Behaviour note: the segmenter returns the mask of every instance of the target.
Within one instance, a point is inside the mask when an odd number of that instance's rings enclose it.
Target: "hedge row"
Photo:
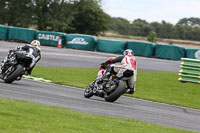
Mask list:
[[[179,60],[184,57],[189,58],[200,59],[200,49],[190,49],[174,45],[162,44],[154,44],[149,42],[131,41],[119,41],[113,40],[97,39],[95,36],[79,34],[68,34],[57,32],[41,31],[30,29],[25,28],[15,27],[0,25],[0,40],[17,40],[29,43],[33,40],[36,39],[40,41],[42,45],[55,46],[55,48],[58,44],[59,38],[63,39],[62,40],[62,47],[66,48],[70,48],[74,49],[96,51],[109,53],[122,54],[125,49],[131,49],[133,50],[135,55],[149,57],[153,57],[166,59]]]

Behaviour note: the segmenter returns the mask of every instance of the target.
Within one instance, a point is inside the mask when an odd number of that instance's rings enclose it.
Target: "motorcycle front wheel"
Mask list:
[[[6,75],[4,76],[3,79],[5,83],[11,83],[18,78],[18,77],[22,75],[23,70],[23,66],[21,65],[17,65],[11,73],[12,74]]]
[[[95,94],[93,92],[94,82],[93,82],[89,85],[88,86],[85,90],[84,92],[84,96],[85,98],[89,98],[93,96]]]

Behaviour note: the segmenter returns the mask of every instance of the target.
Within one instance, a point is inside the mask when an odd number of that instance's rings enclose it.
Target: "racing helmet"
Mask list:
[[[35,47],[40,51],[40,41],[36,40],[33,40],[30,44]]]
[[[133,51],[130,49],[126,49],[123,54],[126,55],[134,55]]]

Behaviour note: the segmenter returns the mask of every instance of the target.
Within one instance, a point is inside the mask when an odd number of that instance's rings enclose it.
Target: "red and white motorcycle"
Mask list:
[[[127,91],[124,81],[128,80],[126,79],[128,78],[121,78],[120,80],[114,77],[117,75],[111,75],[109,80],[102,80],[106,72],[106,69],[103,69],[101,66],[100,69],[95,80],[91,83],[88,86],[85,90],[84,92],[84,96],[87,98],[89,98],[93,96],[94,95],[101,97],[105,99],[105,101],[109,102],[113,102],[115,101],[122,95]]]

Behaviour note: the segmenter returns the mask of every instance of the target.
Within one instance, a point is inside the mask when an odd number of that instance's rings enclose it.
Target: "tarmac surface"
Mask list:
[[[83,89],[67,86],[58,85],[50,83],[39,82],[31,80],[25,79],[21,79],[23,80],[13,82],[12,84],[6,84],[0,79],[0,97],[23,100],[29,101],[42,104],[55,106],[62,107],[73,110],[85,113],[101,115],[105,116],[127,118],[139,120],[144,121],[175,128],[196,131],[200,132],[200,110],[171,105],[155,102],[133,98],[123,97],[125,96],[120,97],[116,102],[112,103],[106,102],[102,99],[94,96],[90,99],[84,98],[83,94],[84,90]],[[37,65],[41,66],[56,67],[96,68],[98,68],[100,63],[106,60],[117,55],[113,54],[109,54],[96,52],[86,51],[67,49],[61,49],[50,47],[42,46],[42,59]],[[136,57],[138,64],[138,70],[156,71],[171,72],[177,72],[178,74],[179,69],[180,61],[175,61],[141,57]],[[0,61],[6,56],[9,49],[13,49],[18,43],[0,41]]]

